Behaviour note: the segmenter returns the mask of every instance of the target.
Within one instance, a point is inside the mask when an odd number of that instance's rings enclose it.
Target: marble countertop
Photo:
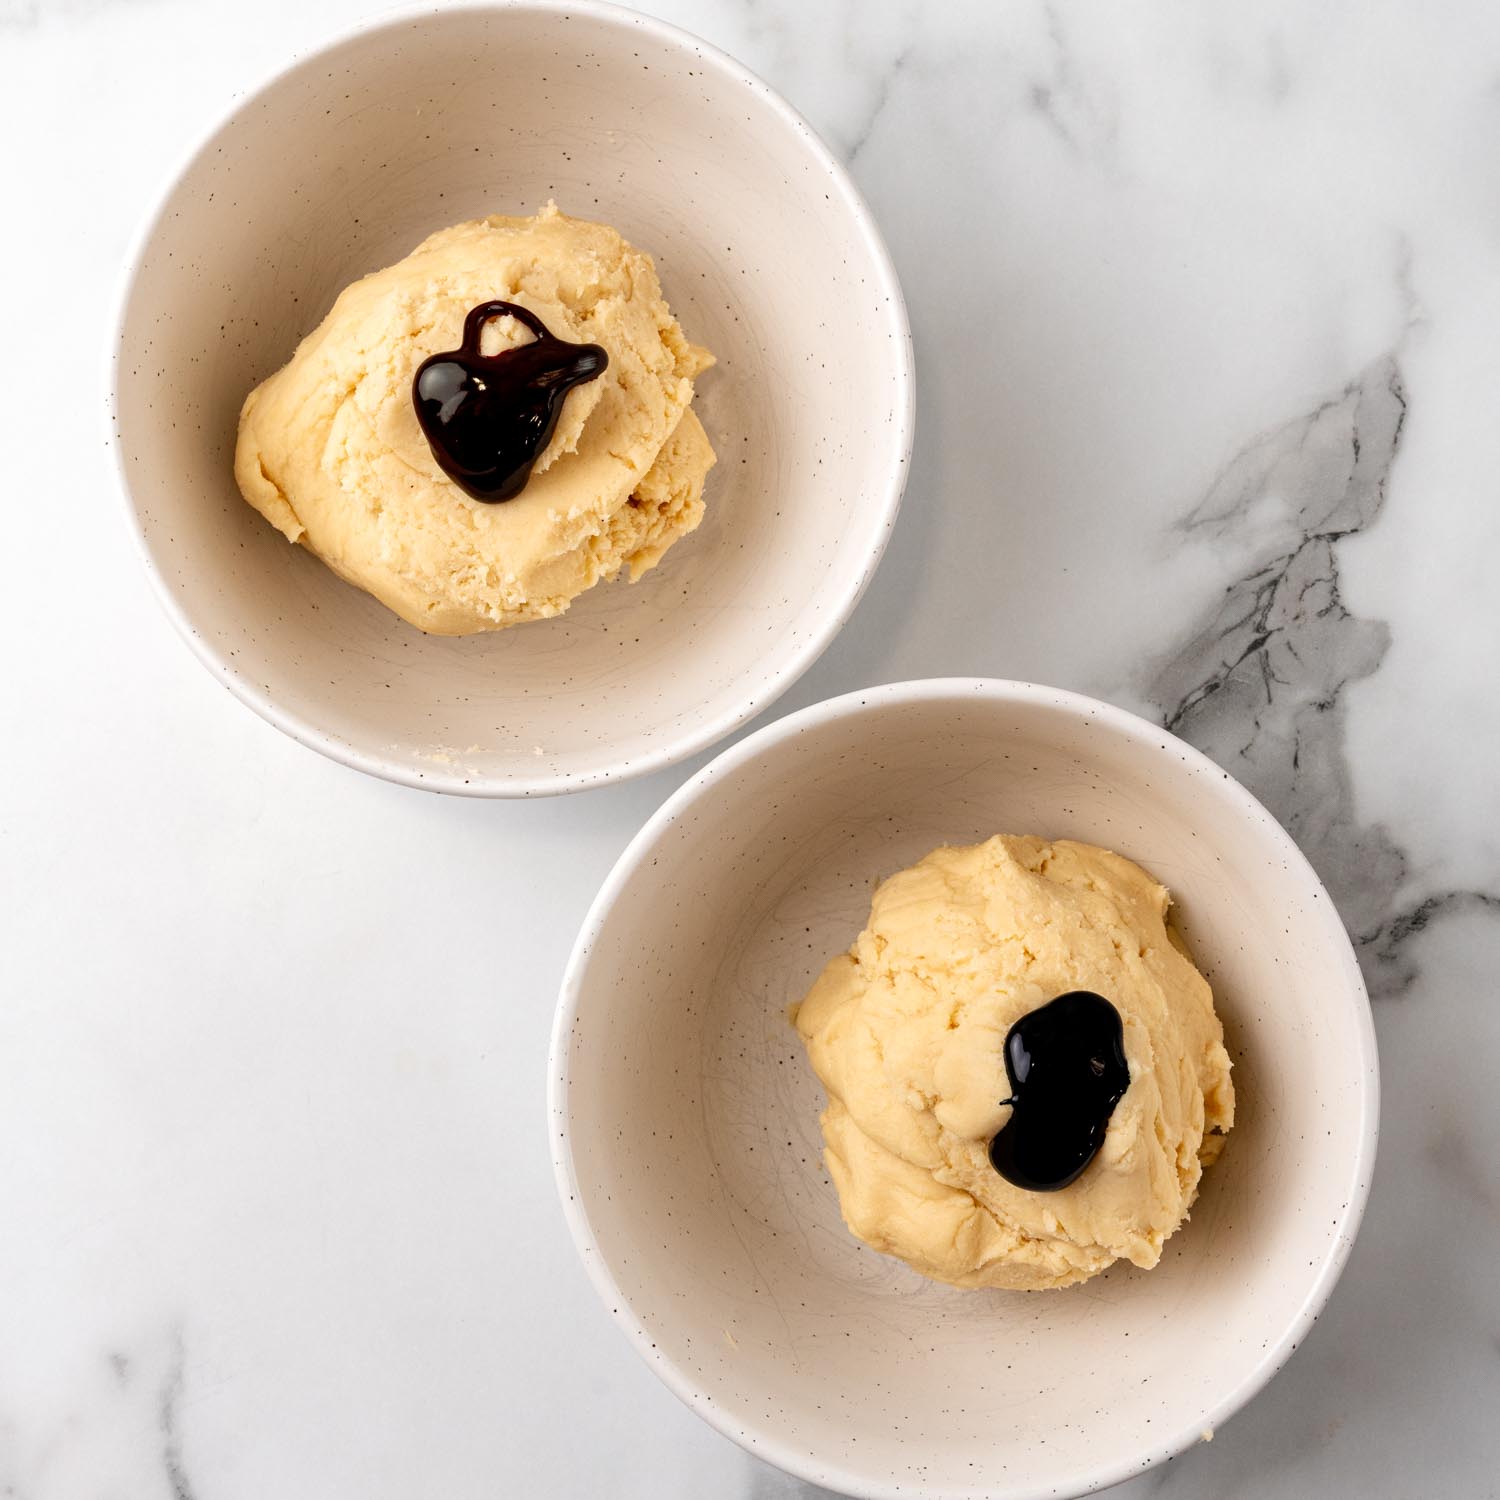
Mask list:
[[[918,443],[903,516],[882,570],[842,638],[772,714],[875,681],[948,673],[1019,676],[1097,694],[1165,721],[1246,781],[1289,826],[1328,882],[1357,939],[1374,1000],[1386,1081],[1381,1160],[1362,1237],[1327,1313],[1286,1371],[1214,1440],[1117,1493],[1270,1497],[1500,1494],[1500,1162],[1500,783],[1496,776],[1500,419],[1500,11],[1485,5],[1102,6],[902,0],[657,0],[648,7],[726,47],[780,88],[841,152],[883,224],[909,300],[920,371]],[[0,0],[7,359],[0,363],[8,544],[0,842],[7,916],[0,963],[0,1494],[22,1500],[482,1497],[811,1497],[699,1423],[639,1362],[586,1285],[555,1202],[543,1116],[544,1054],[559,972],[590,895],[641,820],[701,760],[644,781],[538,805],[451,801],[371,781],[300,748],[233,702],[176,641],[136,565],[95,412],[118,264],[164,172],[238,91],[373,7],[362,0]]]

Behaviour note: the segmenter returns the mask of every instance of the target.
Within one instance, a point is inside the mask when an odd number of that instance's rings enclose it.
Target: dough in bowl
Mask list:
[[[942,848],[878,886],[866,926],[850,951],[831,960],[792,1017],[829,1099],[821,1120],[828,1166],[850,1231],[876,1249],[899,1257],[924,1275],[963,1287],[1043,1289],[1079,1283],[1121,1258],[1150,1269],[1193,1205],[1203,1168],[1216,1158],[1234,1116],[1230,1064],[1209,986],[1167,923],[1168,891],[1132,861],[1088,844],[999,835],[977,846]],[[1102,1147],[1074,1182],[1054,1192],[1016,1187],[992,1167],[987,1146],[1011,1115],[1004,1046],[1010,1027],[1057,996],[1085,990],[1107,998],[1119,1013],[1130,1083],[1111,1111]]]
[[[349,286],[285,366],[250,393],[241,412],[235,471],[245,499],[284,534],[423,631],[451,636],[491,630],[559,614],[583,591],[623,570],[636,579],[702,520],[704,479],[716,456],[691,406],[695,378],[713,362],[710,353],[688,341],[665,302],[653,263],[608,226],[567,217],[551,205],[531,219],[495,216],[436,232],[402,260]],[[519,495],[488,505],[466,494],[439,466],[416,419],[412,376],[429,355],[458,349],[468,311],[496,299],[535,313],[555,339],[601,345],[609,357],[603,374],[566,392],[557,426]],[[497,317],[485,325],[479,350],[486,356],[533,338],[513,317]]]

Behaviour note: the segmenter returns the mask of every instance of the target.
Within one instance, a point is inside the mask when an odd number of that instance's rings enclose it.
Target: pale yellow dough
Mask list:
[[[425,632],[458,636],[556,615],[585,589],[626,569],[634,580],[700,522],[702,489],[715,453],[691,406],[695,378],[714,361],[707,351],[688,342],[662,296],[653,262],[608,226],[569,218],[551,205],[533,218],[490,217],[439,231],[399,262],[350,285],[285,366],[250,394],[241,412],[235,471],[244,498],[282,532]],[[602,344],[610,358],[605,374],[567,394],[557,430],[518,498],[487,505],[467,497],[439,468],[416,421],[410,386],[416,367],[431,354],[458,347],[467,311],[488,300],[512,301],[537,314],[556,338]],[[489,323],[481,346],[487,354],[532,337],[510,318]]]
[[[1150,1269],[1195,1200],[1203,1167],[1216,1157],[1234,1117],[1230,1065],[1209,987],[1166,922],[1169,892],[1131,861],[1088,844],[999,835],[977,846],[939,849],[877,888],[868,923],[850,952],[833,958],[793,1016],[829,1100],[822,1118],[826,1162],[851,1232],[930,1277],[959,1286],[1028,1289],[1063,1287],[1093,1276],[1119,1258]],[[1100,992],[1121,1012],[1131,1083],[1111,1116],[1103,1147],[1074,1184],[1050,1194],[1021,1190],[999,1176],[988,1163],[987,1143],[1010,1115],[1002,1044],[1020,1016],[1075,988]]]

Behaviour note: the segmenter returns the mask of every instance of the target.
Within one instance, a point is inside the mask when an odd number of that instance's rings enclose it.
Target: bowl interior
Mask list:
[[[121,324],[116,414],[125,476],[149,555],[172,608],[204,656],[253,704],[301,737],[399,778],[474,790],[553,790],[659,764],[707,744],[772,698],[826,644],[876,562],[893,513],[907,444],[908,352],[903,310],[881,249],[840,172],[769,92],[709,49],[626,12],[519,6],[453,10],[390,22],[309,58],[242,105],[188,166],[147,238]],[[698,408],[718,451],[705,524],[638,585],[599,586],[561,617],[484,638],[425,638],[284,541],[240,500],[230,469],[239,406],[250,388],[281,365],[347,282],[398,258],[433,229],[490,212],[532,212],[552,197],[568,213],[607,220],[656,258],[667,296],[689,335],[714,350],[720,364],[701,380]]]
[[[1018,702],[974,692],[907,700],[877,693],[856,713],[820,720],[814,710],[737,748],[640,855],[573,965],[576,1010],[558,1023],[558,1121],[587,1259],[659,1372],[730,1434],[800,1474],[861,1494],[1074,1494],[1174,1452],[1253,1393],[1339,1268],[1362,1203],[1374,1086],[1367,1008],[1347,940],[1316,880],[1270,817],[1185,746],[1121,714],[1080,712],[1036,690]],[[1239,1121],[1190,1218],[1150,1274],[1120,1266],[1078,1289],[1038,1294],[958,1291],[931,1284],[851,1239],[820,1161],[820,1091],[785,1015],[828,957],[849,945],[866,918],[872,884],[944,842],[972,842],[1002,830],[1090,840],[1134,857],[1174,891],[1184,934],[1214,988],[1236,1069]]]

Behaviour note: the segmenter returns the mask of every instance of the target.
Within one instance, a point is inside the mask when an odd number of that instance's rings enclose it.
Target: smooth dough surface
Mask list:
[[[1216,1157],[1234,1117],[1230,1065],[1209,987],[1166,922],[1170,894],[1136,864],[1105,850],[1074,842],[999,835],[980,845],[940,849],[878,886],[868,923],[851,950],[831,961],[792,1016],[829,1101],[821,1119],[827,1163],[850,1231],[876,1249],[899,1257],[928,1277],[966,1287],[1035,1289],[1070,1286],[1120,1260],[1152,1268],[1196,1197],[1202,1168]],[[1022,1190],[999,1176],[988,1163],[987,1143],[1009,1116],[1003,1048],[1007,1031],[1022,1015],[1075,988],[1109,997],[1121,1014],[1131,1083],[1113,1112],[1100,1153],[1073,1185],[1050,1194]]]
[[[636,579],[702,519],[704,478],[715,457],[691,405],[695,377],[713,362],[710,353],[688,342],[664,300],[653,262],[608,226],[570,218],[550,206],[532,219],[495,216],[439,231],[402,260],[349,286],[287,364],[248,396],[241,414],[235,469],[245,499],[283,533],[423,631],[456,636],[557,615],[581,592],[625,569]],[[474,501],[436,463],[417,422],[411,395],[412,375],[427,356],[458,347],[467,311],[487,300],[512,301],[535,313],[558,339],[602,344],[610,359],[602,376],[568,392],[557,429],[520,496],[498,505]],[[513,319],[488,323],[480,347],[488,354],[531,338]]]

